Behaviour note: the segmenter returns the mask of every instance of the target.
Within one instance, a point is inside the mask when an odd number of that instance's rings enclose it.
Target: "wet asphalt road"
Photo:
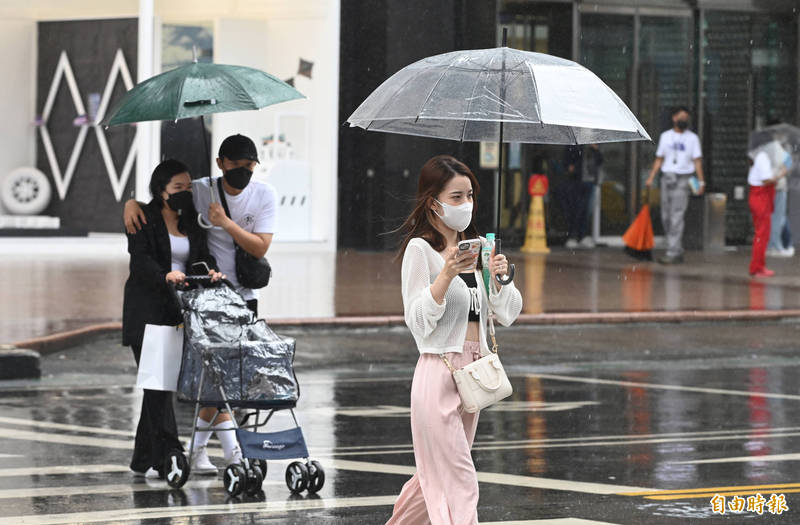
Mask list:
[[[515,388],[513,398],[481,414],[473,455],[480,476],[480,523],[583,524],[800,523],[800,389],[796,379],[800,366],[800,321],[751,323],[530,327],[499,330],[500,351]],[[328,481],[317,496],[292,497],[283,480],[286,462],[270,462],[263,494],[229,500],[220,480],[192,477],[182,490],[169,490],[163,481],[134,479],[127,470],[140,400],[132,357],[115,336],[103,336],[76,348],[43,357],[43,380],[0,382],[0,523],[297,524],[382,524],[391,515],[391,505],[414,468],[407,408],[416,350],[404,329],[295,331],[298,342],[296,369],[303,390],[297,412],[313,457],[325,466]],[[746,506],[742,513],[715,514],[710,500],[718,493],[731,505],[738,494]],[[179,429],[189,436],[192,406],[178,404]],[[747,499],[758,493],[766,500],[762,514],[746,510]],[[766,502],[784,497],[788,510],[773,514]],[[285,411],[270,429],[290,426]],[[211,458],[222,466],[219,448]]]

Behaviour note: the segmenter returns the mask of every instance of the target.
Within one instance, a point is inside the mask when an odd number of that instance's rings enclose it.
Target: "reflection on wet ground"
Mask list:
[[[768,261],[779,275],[766,281],[747,277],[749,249],[713,254],[695,252],[686,254],[686,264],[670,267],[634,261],[616,247],[574,251],[556,248],[550,255],[508,254],[517,267],[515,282],[524,295],[524,313],[705,310],[792,309],[800,307],[799,267],[788,258]],[[11,245],[9,240],[0,240],[0,273],[3,277],[3,297],[0,303],[0,343],[19,341],[91,324],[121,320],[123,286],[128,274],[125,243],[113,237],[106,239],[53,240],[49,248],[57,254],[40,254],[41,245]],[[260,316],[271,319],[402,314],[399,265],[391,252],[369,253],[344,250],[337,253],[294,253],[289,245],[280,245],[269,255],[275,276],[268,287],[260,292]]]
[[[800,454],[800,397],[796,379],[800,366],[797,350],[798,322],[613,326],[526,327],[500,330],[502,355],[515,389],[513,397],[481,414],[473,455],[479,474],[481,495],[479,515],[482,523],[639,524],[731,523],[746,520],[762,523],[793,523],[800,483],[795,474]],[[405,329],[295,332],[298,342],[297,371],[303,389],[298,414],[313,456],[325,466],[328,481],[317,496],[291,497],[283,481],[284,462],[270,462],[263,494],[228,500],[220,479],[193,477],[182,490],[169,490],[163,481],[134,480],[126,468],[141,396],[135,388],[132,356],[110,335],[44,358],[42,381],[0,382],[0,524],[43,523],[142,522],[163,524],[310,523],[383,524],[403,483],[414,470],[407,409],[411,374],[417,356]],[[765,502],[763,511],[714,513],[711,501],[717,494],[735,507],[737,500],[758,502],[756,493],[768,501],[783,494],[788,510],[773,515]],[[192,407],[179,404],[179,428],[188,436]],[[221,465],[221,451],[214,447],[212,459]],[[284,413],[275,424],[290,426]]]

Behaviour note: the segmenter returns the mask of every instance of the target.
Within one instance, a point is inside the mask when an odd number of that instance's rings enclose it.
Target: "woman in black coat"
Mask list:
[[[128,250],[130,254],[130,275],[125,285],[123,311],[123,345],[131,346],[138,367],[146,324],[175,326],[182,322],[181,311],[169,287],[182,285],[187,274],[209,274],[214,281],[222,277],[216,270],[216,262],[208,251],[205,231],[196,224],[197,214],[192,203],[191,178],[185,165],[176,160],[166,160],[157,166],[152,175],[149,188],[153,198],[144,208],[147,222],[136,234],[128,234]],[[174,412],[172,392],[145,389],[130,467],[135,474],[164,477],[164,461],[171,449],[183,450],[178,435]]]

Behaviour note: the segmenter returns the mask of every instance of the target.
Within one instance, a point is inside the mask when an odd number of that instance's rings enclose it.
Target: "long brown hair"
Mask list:
[[[423,237],[437,252],[441,252],[446,246],[446,241],[444,237],[433,225],[433,215],[432,204],[447,184],[453,177],[462,175],[469,178],[473,193],[473,203],[475,203],[480,190],[479,184],[475,176],[466,165],[453,157],[448,155],[438,155],[428,160],[421,169],[417,189],[415,206],[411,213],[399,229],[404,232],[404,238],[400,249],[397,255],[397,259],[401,258],[408,244],[412,238]],[[459,234],[459,239],[474,238],[479,236],[474,224],[476,205],[473,204],[472,220],[467,228]]]

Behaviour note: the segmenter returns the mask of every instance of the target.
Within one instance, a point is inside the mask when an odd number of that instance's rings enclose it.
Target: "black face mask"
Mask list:
[[[686,120],[680,120],[676,121],[676,126],[681,130],[686,130],[689,126],[689,122]]]
[[[239,190],[243,190],[248,185],[254,172],[243,166],[226,171],[224,174],[225,181],[232,187]]]
[[[170,194],[169,195],[166,204],[173,210],[182,213],[191,210],[193,206],[192,193],[193,192],[186,190]]]

